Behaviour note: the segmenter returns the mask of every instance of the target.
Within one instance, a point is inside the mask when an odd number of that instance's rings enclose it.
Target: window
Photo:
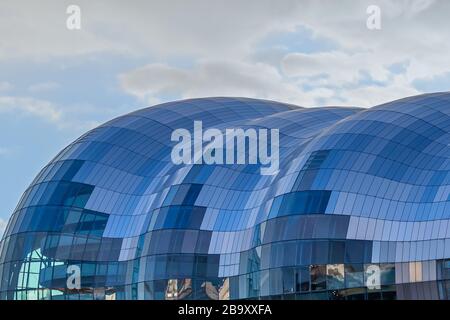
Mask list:
[[[326,290],[326,266],[324,265],[311,265],[310,268],[311,289],[311,291]]]
[[[296,293],[297,292],[308,292],[310,289],[310,280],[309,267],[307,266],[302,266],[304,267],[299,267],[295,268]]]
[[[328,241],[314,241],[312,244],[312,257],[311,262],[314,264],[325,264],[327,263],[328,253]]]
[[[275,269],[270,269],[270,295],[275,295],[282,294],[283,292],[283,283],[284,285],[283,278],[283,273],[281,268],[277,268]]]
[[[296,288],[295,277],[295,268],[283,268],[282,270],[283,288],[283,292],[284,294],[288,293],[292,293],[295,292]]]
[[[333,263],[343,263],[344,261],[345,247],[345,242],[343,241],[330,241],[329,244],[329,254],[328,261],[326,262]]]
[[[366,253],[369,257],[372,254],[368,252],[367,253],[365,252],[366,248],[366,242],[368,248],[371,243],[367,241],[349,240],[347,240],[346,245],[345,263],[363,263],[366,257]]]
[[[345,264],[345,279],[346,287],[350,288],[361,287],[363,286],[364,276],[364,271],[363,264]]]
[[[390,285],[395,284],[395,265],[393,264],[380,264],[380,275],[381,285]]]
[[[344,281],[344,265],[342,264],[329,264],[326,271],[327,275],[327,287],[329,290],[332,289],[338,289],[343,288],[345,284]]]

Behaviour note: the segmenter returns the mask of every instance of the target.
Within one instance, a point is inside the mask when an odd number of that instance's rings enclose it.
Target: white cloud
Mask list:
[[[408,96],[420,93],[409,86],[404,76],[398,75],[389,80],[391,84],[387,87],[378,85],[352,86],[345,87],[346,81],[353,82],[352,76],[345,75],[345,70],[336,69],[332,78],[336,81],[334,86],[329,87],[329,79],[315,81],[307,79],[298,79],[291,81],[282,76],[278,69],[267,65],[241,62],[205,61],[189,69],[182,69],[160,64],[150,64],[121,75],[119,77],[123,90],[150,104],[156,104],[160,96],[187,98],[210,96],[241,96],[276,100],[282,102],[292,103],[307,107],[325,105],[346,105],[367,107]],[[310,68],[307,73],[310,77],[316,75],[317,68]],[[304,84],[312,84],[312,88],[307,90],[303,89]]]
[[[6,113],[28,117],[34,117],[50,123],[60,129],[67,129],[77,133],[81,133],[91,129],[101,124],[101,122],[92,119],[101,115],[107,119],[119,115],[120,110],[114,109],[99,109],[91,105],[59,105],[47,100],[38,99],[31,97],[0,96],[0,115]]]
[[[409,85],[402,76],[397,76],[389,86],[379,86],[373,85],[363,86],[347,89],[342,89],[337,95],[341,100],[344,104],[363,107],[369,107],[410,96],[420,94],[420,92]]]
[[[241,95],[299,103],[303,105],[314,105],[318,103],[369,106],[405,96],[421,93],[411,85],[417,79],[425,78],[429,79],[450,71],[447,57],[450,52],[450,28],[441,28],[448,23],[447,13],[450,8],[450,3],[445,1],[419,0],[391,1],[357,1],[344,0],[335,2],[325,1],[304,1],[277,3],[276,7],[286,9],[278,11],[265,2],[258,5],[257,12],[247,11],[249,7],[238,5],[239,9],[225,9],[220,12],[213,11],[214,21],[202,19],[202,10],[197,12],[186,9],[192,19],[192,28],[182,28],[177,35],[169,32],[165,23],[159,24],[158,31],[161,37],[166,37],[173,43],[163,43],[164,48],[182,54],[190,51],[183,45],[178,46],[178,39],[188,34],[188,42],[202,50],[197,56],[208,55],[209,59],[197,58],[196,63],[192,69],[186,70],[163,64],[152,64],[131,71],[120,77],[123,89],[139,97],[145,96],[155,102],[155,96],[179,94],[183,97],[211,95]],[[278,60],[272,59],[270,65],[255,61],[253,44],[273,30],[293,30],[298,24],[313,30],[315,38],[331,39],[337,45],[333,51],[308,53],[300,52],[289,52]],[[366,7],[372,4],[380,5],[382,15],[382,31],[373,31],[366,29]],[[199,21],[203,22],[205,29],[198,33],[208,40],[207,45],[191,34],[199,26]],[[389,68],[396,64],[405,64],[405,71],[401,76]],[[231,19],[230,10],[245,12],[246,19]],[[224,45],[229,46],[220,54],[212,55],[217,47],[222,49]],[[230,19],[237,27],[223,29],[215,26],[228,26]],[[250,21],[260,28],[256,31],[244,24]],[[246,33],[250,28],[253,34]]]
[[[52,122],[57,122],[61,117],[62,112],[54,105],[50,102],[45,100],[41,100],[28,97],[0,96],[0,113],[10,113],[28,115],[36,116],[45,120]]]
[[[325,7],[320,1],[308,8],[308,14],[304,16],[303,22],[314,30],[317,34],[335,41],[338,45],[343,59],[335,61],[339,64],[348,61],[345,56],[352,56],[355,66],[347,66],[347,71],[351,73],[365,64],[367,69],[375,71],[371,74],[375,77],[379,74],[380,69],[391,64],[408,61],[407,76],[409,81],[418,78],[441,74],[450,70],[447,57],[450,52],[450,44],[447,40],[450,36],[450,28],[444,27],[448,25],[448,13],[450,9],[450,1],[406,0],[404,1],[360,1],[356,4],[350,1],[329,2]],[[381,7],[382,29],[378,31],[368,30],[364,23],[367,16],[363,13],[366,6],[372,2]]]
[[[352,55],[334,51],[314,54],[295,53],[286,55],[281,62],[282,69],[286,76],[296,78],[298,82],[311,87],[326,87],[335,92],[334,98],[338,98],[338,104],[352,105],[364,107],[368,107],[408,96],[419,94],[418,90],[414,89],[408,79],[408,75],[395,74],[388,68],[390,64],[388,60],[377,63],[370,63],[371,55],[367,53],[358,53]]]
[[[366,72],[376,81],[387,81],[390,73],[384,64],[370,64],[370,54],[365,53],[349,54],[337,51],[312,54],[296,53],[287,54],[281,61],[282,68],[287,76],[308,77],[323,75],[327,75],[330,84],[341,85],[355,84],[361,80],[362,76],[361,72]]]
[[[157,62],[135,69],[120,77],[123,88],[128,92],[152,102],[157,102],[158,96],[176,94],[184,97],[206,95],[240,95],[294,102],[305,105],[321,103],[355,104],[369,106],[389,97],[418,93],[411,84],[418,79],[431,79],[450,71],[448,60],[450,49],[448,21],[450,2],[445,0],[365,0],[357,1],[287,0],[274,2],[269,0],[227,1],[210,0],[182,1],[135,1],[133,7],[122,1],[77,1],[82,13],[82,27],[80,31],[70,31],[65,28],[66,8],[72,2],[44,0],[37,3],[20,0],[2,4],[4,15],[0,21],[0,59],[23,58],[48,59],[54,56],[69,56],[107,52],[142,58]],[[327,39],[336,45],[332,52],[310,52],[300,44],[283,56],[279,52],[264,63],[257,61],[260,40],[275,32],[293,32],[299,26],[312,30],[314,39]],[[382,29],[375,31],[366,29],[367,6],[374,4],[381,7]],[[169,63],[178,59],[192,61],[192,69],[182,69]],[[400,76],[389,69],[390,65],[406,63],[404,73]],[[381,82],[378,86],[369,81]]]
[[[19,0],[12,2],[2,2],[1,6],[2,16],[0,20],[0,59],[20,58],[47,59],[55,56],[70,55],[76,55],[109,50],[117,50],[121,47],[119,43],[113,43],[112,38],[97,35],[98,31],[96,25],[88,22],[92,20],[99,21],[95,18],[101,11],[91,11],[94,16],[90,17],[87,4],[83,8],[83,19],[85,28],[78,31],[69,31],[66,27],[66,8],[70,3],[66,1],[45,0],[38,2]]]
[[[372,50],[375,57],[384,51],[389,54],[400,53],[402,57],[406,55],[413,56],[431,48],[441,52],[449,47],[446,40],[450,35],[450,29],[445,27],[450,3],[445,0],[405,0],[399,1],[377,0],[348,0],[334,1],[312,0],[282,0],[275,2],[268,0],[228,1],[210,0],[178,1],[151,1],[135,0],[132,6],[122,1],[94,1],[80,0],[82,28],[78,31],[66,30],[65,22],[67,15],[65,10],[71,1],[44,0],[37,2],[18,0],[2,4],[3,17],[0,21],[0,57],[19,57],[46,58],[57,55],[75,55],[94,52],[119,52],[129,54],[147,55],[152,57],[185,56],[205,58],[237,59],[254,51],[254,44],[272,31],[293,30],[299,25],[310,27],[315,34],[335,41],[345,50]],[[371,31],[366,28],[366,7],[373,4],[379,5],[382,13],[382,31]]]
[[[202,61],[190,69],[182,69],[160,64],[150,64],[123,74],[119,77],[123,90],[145,101],[156,102],[159,96],[178,96],[182,98],[188,98],[210,96],[241,96],[268,99],[273,99],[278,101],[308,105],[315,105],[318,99],[330,97],[334,92],[325,88],[320,88],[304,93],[296,84],[285,81],[282,76],[276,68],[265,64],[230,61]]]
[[[76,55],[95,52],[110,52],[145,55],[149,54],[161,57],[183,55],[207,55],[212,53],[223,56],[238,55],[250,48],[254,40],[286,23],[292,25],[296,18],[294,9],[302,6],[297,0],[288,0],[281,4],[269,0],[229,1],[151,1],[135,0],[132,5],[122,1],[96,1],[78,0],[77,4],[81,9],[81,30],[69,31],[66,27],[66,9],[71,1],[49,0],[34,2],[18,0],[10,3],[2,3],[2,18],[0,22],[0,58],[19,57],[45,58],[61,55]]]

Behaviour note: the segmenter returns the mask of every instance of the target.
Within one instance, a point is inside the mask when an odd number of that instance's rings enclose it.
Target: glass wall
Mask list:
[[[11,217],[0,245],[0,299],[7,299],[306,299],[449,299],[450,276],[450,93],[437,93],[403,99],[368,109],[332,107],[305,108],[271,101],[239,98],[211,98],[177,101],[147,108],[114,119],[88,132],[61,151],[37,176],[24,193]],[[198,164],[175,165],[171,159],[173,129],[184,128],[192,133],[194,121],[202,121],[204,129],[249,128],[279,129],[280,167],[275,175],[260,175],[261,164]]]

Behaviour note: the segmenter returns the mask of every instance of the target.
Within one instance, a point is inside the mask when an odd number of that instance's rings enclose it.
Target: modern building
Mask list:
[[[25,192],[10,219],[0,245],[0,299],[391,299],[448,299],[450,295],[450,93],[436,93],[407,98],[367,109],[334,107],[305,108],[269,101],[239,98],[211,98],[184,100],[150,107],[114,119],[86,133],[63,150],[40,172]],[[279,129],[279,173],[272,175],[261,175],[260,164],[173,164],[171,133],[178,128],[193,130],[193,121],[202,121],[205,128],[260,128]]]

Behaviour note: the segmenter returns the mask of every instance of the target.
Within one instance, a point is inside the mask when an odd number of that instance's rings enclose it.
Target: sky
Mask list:
[[[42,0],[38,1],[0,0],[0,235],[3,230],[21,195],[41,169],[64,147],[88,130],[110,119],[134,110],[168,101],[186,98],[214,96],[238,96],[268,99],[310,107],[330,105],[369,107],[395,99],[427,92],[447,91],[450,86],[450,0],[394,0],[390,1],[362,0],[214,0],[120,1]],[[80,29],[70,30],[67,26],[67,7],[74,4],[80,8]],[[373,4],[380,9],[380,29],[369,29],[367,8]]]

